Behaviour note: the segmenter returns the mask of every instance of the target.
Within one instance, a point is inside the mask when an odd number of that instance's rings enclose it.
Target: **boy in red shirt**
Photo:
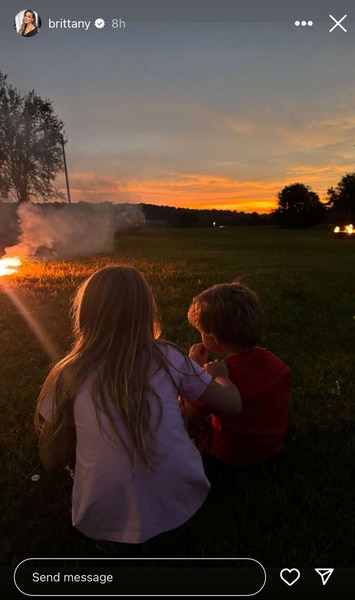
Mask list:
[[[192,345],[188,355],[203,367],[207,362],[209,353],[223,354],[228,367],[230,378],[240,391],[242,402],[241,412],[233,416],[214,411],[211,415],[211,410],[200,402],[195,402],[193,406],[184,403],[185,416],[187,420],[189,433],[202,453],[207,453],[228,464],[239,466],[257,465],[278,453],[283,448],[287,424],[290,387],[290,372],[288,366],[273,353],[259,346],[262,332],[262,312],[259,299],[255,292],[245,286],[236,283],[213,285],[193,299],[188,311],[188,322],[201,333],[202,343]]]

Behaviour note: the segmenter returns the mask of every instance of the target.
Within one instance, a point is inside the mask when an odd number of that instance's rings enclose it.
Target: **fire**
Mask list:
[[[12,257],[14,258],[6,258],[0,259],[0,277],[3,276],[12,274],[17,272],[18,268],[21,264],[21,260],[17,257]]]
[[[351,235],[355,233],[355,231],[352,223],[348,225],[345,225],[341,227],[340,226],[336,226],[334,229],[334,234],[349,235]]]

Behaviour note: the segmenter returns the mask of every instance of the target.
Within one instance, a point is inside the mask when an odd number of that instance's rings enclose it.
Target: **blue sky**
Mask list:
[[[347,34],[341,30],[330,33],[331,22],[328,15],[312,27],[296,28],[292,20],[278,23],[224,22],[186,22],[126,21],[126,29],[115,30],[110,27],[112,15],[126,17],[104,8],[105,3],[98,3],[98,12],[87,13],[69,9],[54,13],[39,2],[33,7],[42,17],[42,27],[39,35],[26,40],[19,37],[10,21],[23,6],[12,8],[7,22],[2,22],[0,33],[5,52],[1,52],[1,70],[8,75],[9,82],[24,92],[31,89],[52,100],[55,111],[64,122],[68,141],[66,150],[73,201],[143,202],[176,206],[221,208],[266,212],[276,207],[278,191],[285,185],[299,181],[308,185],[323,199],[328,187],[336,185],[343,175],[354,170],[355,145],[355,112],[353,106],[355,91],[355,22],[347,20]],[[108,23],[102,31],[92,25],[88,31],[48,29],[48,18],[87,19],[92,15],[104,17]],[[60,177],[57,184],[64,187],[64,179]]]

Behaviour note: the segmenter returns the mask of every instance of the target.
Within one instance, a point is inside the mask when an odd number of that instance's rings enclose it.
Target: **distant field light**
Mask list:
[[[353,235],[355,232],[353,225],[354,224],[347,224],[349,225],[337,226],[334,228],[333,233],[335,237],[352,237],[355,239],[355,235],[354,238]]]

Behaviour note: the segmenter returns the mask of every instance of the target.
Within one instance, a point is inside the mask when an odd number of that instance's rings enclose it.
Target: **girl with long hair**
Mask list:
[[[73,323],[74,343],[69,353],[52,368],[43,385],[37,405],[35,422],[39,435],[40,458],[45,469],[51,471],[65,467],[75,454],[75,462],[72,501],[72,524],[89,538],[100,541],[99,547],[111,546],[118,555],[135,554],[145,548],[148,542],[180,527],[194,515],[206,499],[210,485],[205,475],[200,453],[189,438],[181,414],[178,397],[192,403],[199,399],[214,408],[233,414],[239,412],[241,407],[239,391],[230,380],[224,363],[213,362],[205,371],[174,345],[160,338],[161,330],[153,293],[141,273],[132,266],[109,266],[96,271],[78,289],[73,305]]]
[[[36,16],[33,10],[25,10],[23,18],[22,24],[18,32],[22,36],[27,37],[31,37],[39,32],[38,31],[36,19]]]

